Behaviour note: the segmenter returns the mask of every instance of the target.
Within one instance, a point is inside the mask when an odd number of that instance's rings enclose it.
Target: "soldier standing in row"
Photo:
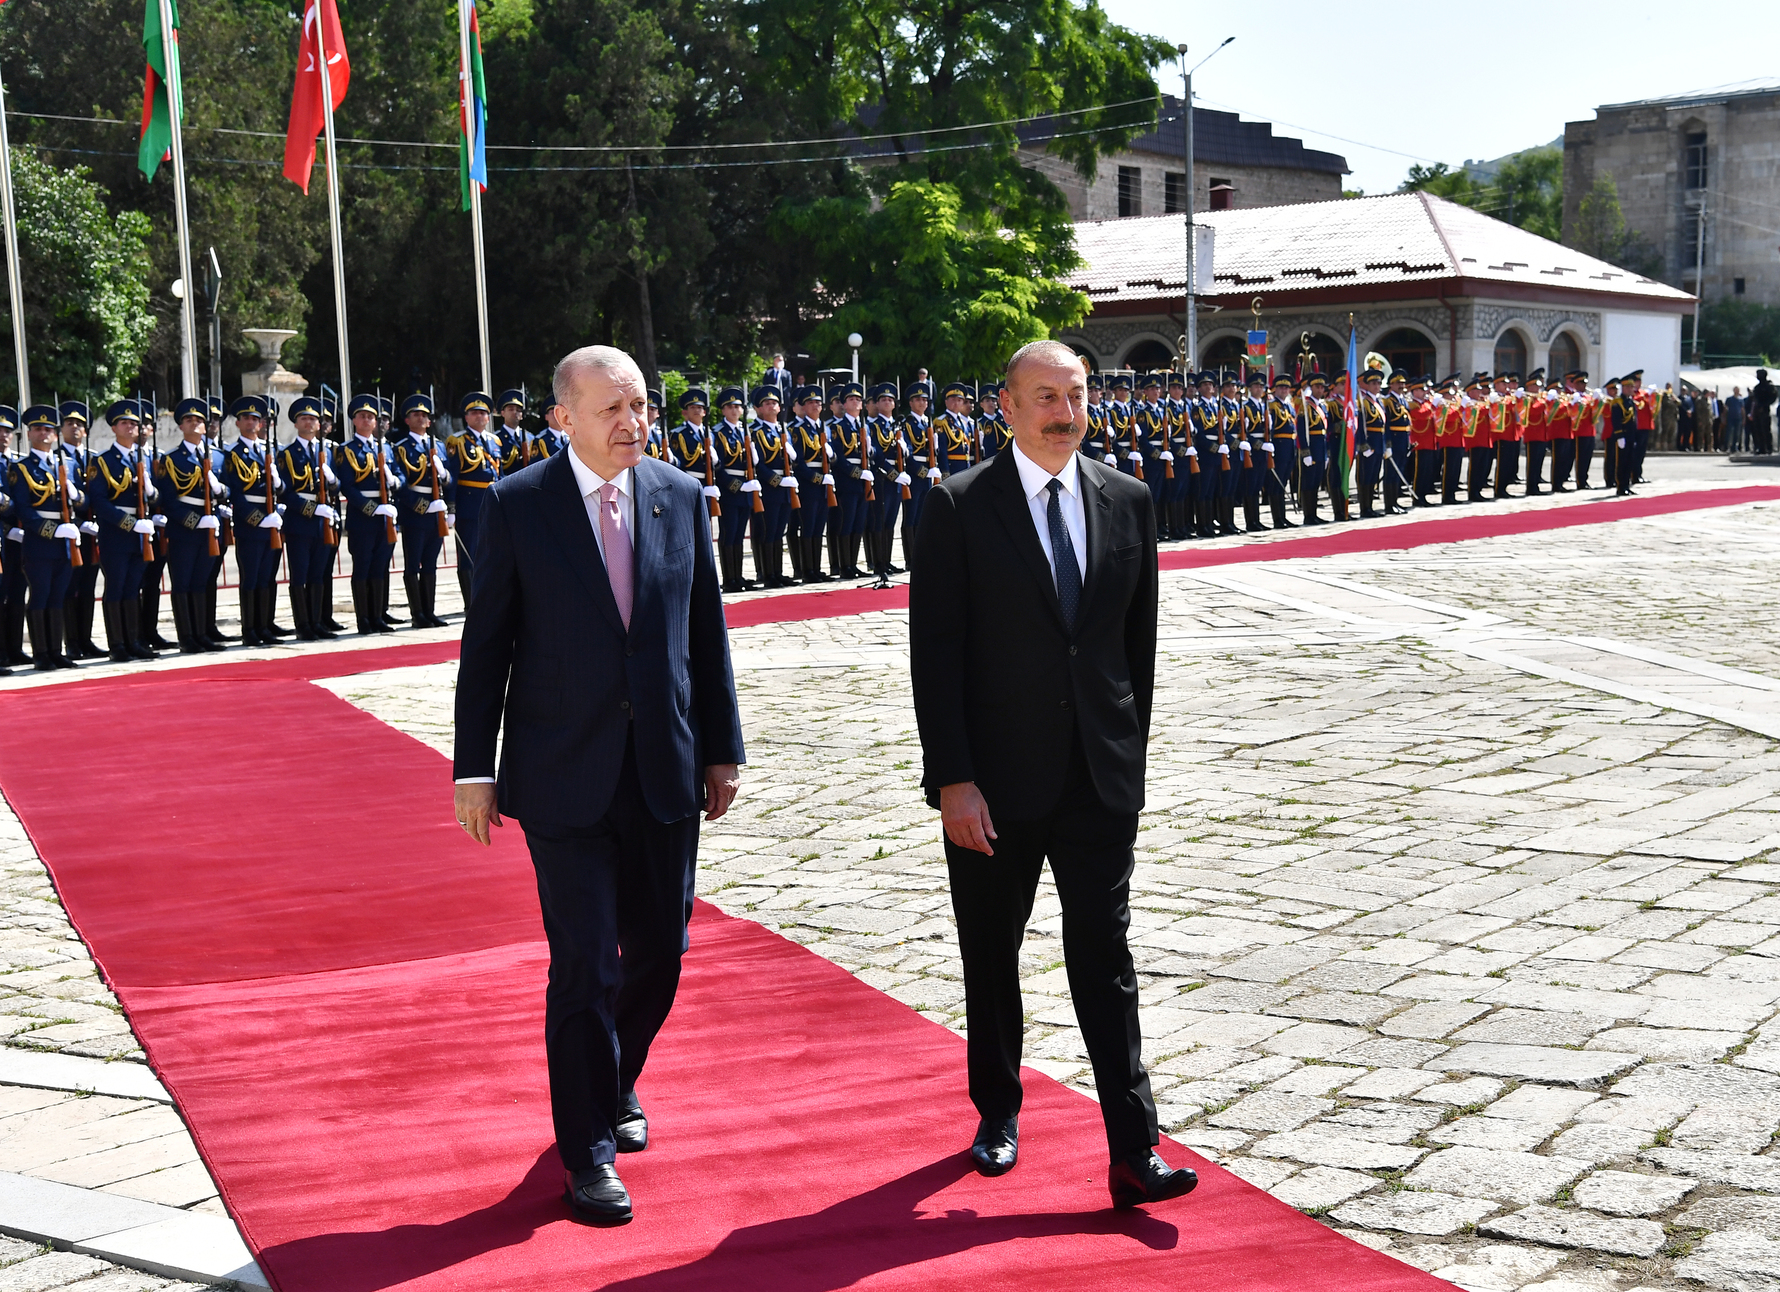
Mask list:
[[[206,589],[213,590],[212,573],[220,546],[220,505],[228,497],[207,443],[208,405],[201,399],[183,399],[175,407],[175,418],[183,440],[172,451],[156,455],[153,469],[159,510],[168,517],[166,567],[178,649],[187,654],[221,650],[223,645],[206,633]]]
[[[71,659],[99,658],[105,655],[92,640],[97,581],[101,570],[97,547],[98,528],[90,499],[74,514],[74,521],[81,532],[80,547],[81,565],[73,570],[63,609],[66,653]],[[66,400],[59,406],[60,446],[57,451],[65,459],[72,478],[84,484],[90,471],[91,455],[86,446],[90,414],[87,404],[79,400]]]
[[[710,429],[710,440],[715,462],[715,482],[720,491],[718,553],[723,592],[753,591],[759,584],[744,577],[743,544],[752,516],[753,494],[760,484],[753,476],[750,439],[743,421],[743,391],[738,387],[726,387],[717,392],[720,418]]]
[[[105,416],[115,438],[112,447],[91,458],[87,485],[100,531],[99,557],[105,576],[103,615],[111,663],[158,658],[143,640],[140,624],[140,600],[146,549],[152,554],[156,526],[153,519],[155,490],[144,478],[145,460],[136,446],[142,418],[135,400],[118,400],[109,407]]]
[[[1324,487],[1329,458],[1328,439],[1330,428],[1329,411],[1325,396],[1326,386],[1324,375],[1314,369],[1307,380],[1298,430],[1299,486],[1303,524],[1308,527],[1324,524],[1318,513],[1319,495]]]
[[[1275,376],[1272,385],[1272,396],[1267,403],[1266,438],[1262,446],[1261,463],[1264,485],[1274,530],[1296,527],[1287,517],[1288,481],[1291,477],[1297,456],[1298,413],[1293,403],[1294,382],[1290,375],[1282,371]]]
[[[57,409],[41,404],[27,408],[24,416],[29,449],[8,467],[7,482],[14,517],[22,531],[22,560],[27,586],[27,617],[33,666],[40,670],[76,667],[64,648],[64,604],[73,573],[73,555],[78,552],[82,533],[73,519],[85,500],[65,458],[59,454]]]
[[[909,497],[902,504],[902,539],[904,559],[912,571],[921,514],[928,492],[943,475],[939,464],[933,425],[928,415],[931,391],[925,382],[917,381],[909,387],[906,397],[907,410],[902,418],[902,433],[909,450],[908,473],[911,478]]]
[[[0,562],[0,631],[0,668],[10,673],[10,666],[30,664],[32,659],[24,651],[28,588],[24,571],[23,544],[24,532],[18,512],[7,489],[13,458],[8,450],[12,437],[20,428],[16,408],[0,405],[0,530],[4,531],[3,558]]]
[[[394,551],[394,533],[398,510],[390,499],[401,482],[392,467],[387,446],[379,436],[381,400],[370,394],[355,395],[347,407],[353,431],[336,452],[336,473],[340,481],[348,547],[352,563],[351,592],[359,634],[379,634],[393,631],[393,624],[387,616],[389,575]]]
[[[337,634],[331,623],[332,567],[341,512],[336,506],[338,481],[328,462],[329,453],[321,437],[323,405],[315,397],[303,396],[292,402],[290,413],[297,436],[277,452],[275,464],[281,487],[284,523],[280,531],[284,543],[293,626],[300,640],[330,639]]]
[[[400,411],[408,433],[391,447],[392,466],[402,481],[401,504],[398,508],[404,567],[404,585],[412,627],[447,627],[435,611],[437,565],[443,548],[443,530],[448,532],[451,524],[444,493],[450,479],[431,428],[435,410],[429,396],[417,393],[404,400]]]
[[[832,473],[836,480],[836,504],[830,515],[831,567],[841,579],[861,579],[867,576],[858,566],[868,518],[867,505],[873,494],[863,419],[863,387],[857,382],[845,382],[831,391],[831,408],[839,406],[826,428],[834,456]]]
[[[1381,402],[1385,416],[1385,431],[1381,467],[1385,516],[1400,514],[1407,510],[1399,502],[1403,494],[1412,491],[1407,473],[1413,470],[1411,459],[1411,424],[1408,373],[1398,368],[1391,375]]]
[[[282,536],[273,541],[284,523],[275,503],[268,505],[268,497],[275,498],[278,484],[259,439],[261,406],[256,396],[238,398],[230,408],[239,436],[224,454],[222,477],[228,487],[235,525],[238,588],[243,644],[250,646],[274,645],[277,639],[270,630],[277,575],[282,558]]]
[[[457,560],[457,577],[464,606],[469,604],[476,542],[480,521],[480,509],[488,488],[500,478],[505,451],[500,437],[489,428],[492,420],[491,401],[483,391],[466,393],[459,402],[464,429],[446,439],[445,452],[450,483],[448,497],[454,516],[453,528]],[[651,431],[659,443],[659,432]]]
[[[784,428],[780,425],[781,389],[777,384],[758,386],[751,397],[756,416],[749,429],[763,511],[752,512],[749,529],[756,576],[761,585],[771,590],[791,586],[796,580],[784,576],[784,544],[798,483],[790,458],[790,443]]]
[[[870,392],[873,413],[863,421],[869,455],[873,497],[866,507],[865,545],[868,568],[878,587],[888,587],[890,574],[904,572],[892,562],[895,528],[904,490],[912,485],[912,476],[907,472],[908,446],[894,417],[897,391],[894,383],[878,383]]]
[[[834,478],[830,471],[831,452],[822,420],[822,391],[817,385],[797,386],[792,394],[795,415],[787,426],[800,505],[791,515],[788,530],[788,542],[791,547],[794,577],[807,584],[831,581],[832,576],[822,571],[822,558],[829,517],[829,498],[833,492]]]

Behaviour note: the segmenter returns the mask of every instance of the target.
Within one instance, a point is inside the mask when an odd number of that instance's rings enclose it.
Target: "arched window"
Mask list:
[[[1092,373],[1098,370],[1099,366],[1092,352],[1084,345],[1071,341],[1064,341],[1082,360],[1088,373]]]
[[[1433,340],[1416,328],[1399,328],[1380,338],[1371,348],[1385,357],[1394,371],[1403,370],[1412,378],[1423,375],[1438,379],[1436,371],[1436,349]]]
[[[1153,340],[1146,340],[1135,344],[1125,356],[1124,367],[1140,372],[1156,371],[1168,369],[1172,364],[1174,356],[1172,351],[1163,343]]]
[[[1241,336],[1226,336],[1207,344],[1202,351],[1201,370],[1216,370],[1225,369],[1233,372],[1237,371],[1247,351],[1245,338]]]
[[[1518,330],[1510,328],[1496,339],[1494,354],[1494,371],[1498,373],[1514,372],[1524,375],[1527,369],[1527,348],[1522,334]]]
[[[1580,349],[1573,335],[1567,331],[1560,331],[1552,340],[1547,370],[1547,379],[1556,379],[1571,371],[1577,370],[1582,367]]]
[[[1287,373],[1301,379],[1315,371],[1332,380],[1345,366],[1346,361],[1342,346],[1334,338],[1323,333],[1311,331],[1308,335],[1311,358],[1303,359],[1303,333],[1291,342],[1280,359]]]

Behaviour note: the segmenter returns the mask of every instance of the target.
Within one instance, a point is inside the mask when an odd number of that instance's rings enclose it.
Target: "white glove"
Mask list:
[[[199,518],[197,524],[197,528],[201,530],[215,530],[220,528],[220,522],[218,517],[214,515],[206,515]]]
[[[316,506],[314,513],[316,517],[325,521],[332,522],[338,519],[336,511],[329,505],[324,504]]]
[[[1229,456],[1230,452],[1230,445],[1221,443],[1219,446],[1219,453],[1224,456]]]
[[[214,493],[227,493],[226,487],[217,475],[210,473],[210,482],[211,488]]]
[[[146,498],[150,499],[154,499],[158,498],[158,491],[154,485],[145,482],[144,489]]]
[[[232,519],[233,514],[232,507],[224,505],[218,505],[215,511],[224,519]]]
[[[935,467],[930,467],[926,474],[928,478],[932,480],[937,480],[942,478],[942,474],[939,468]]]
[[[24,531],[19,527],[11,527],[6,534],[7,541],[22,542],[24,535]]]
[[[278,503],[275,507],[276,512],[281,516],[285,514],[287,509],[286,504],[282,503]]]
[[[896,478],[895,483],[899,486],[906,486],[912,483],[911,477],[905,472],[899,472]]]
[[[1393,450],[1387,445],[1383,452],[1384,459],[1391,459],[1393,456]]]
[[[159,514],[155,514],[152,518],[154,524],[157,529],[167,527],[168,519],[165,515]]]
[[[272,485],[275,491],[284,489],[284,482],[274,465],[268,468],[271,478]]]
[[[384,476],[387,484],[393,487],[399,487],[399,479],[388,465],[383,466]]]
[[[822,484],[826,486],[832,486],[835,482],[834,477],[830,474],[824,474],[822,478]]]
[[[1369,457],[1374,455],[1373,450],[1368,446],[1363,452],[1362,456]]]
[[[1194,458],[1198,456],[1197,449],[1193,446],[1189,446],[1186,450],[1186,456],[1190,458]]]
[[[433,460],[435,468],[440,474],[442,478],[448,476],[448,470],[442,456],[434,453]]]
[[[426,509],[427,514],[433,514],[446,511],[447,507],[445,500],[441,498],[435,498],[428,505]]]
[[[721,491],[716,485],[706,485],[701,488],[701,492],[705,497],[715,499],[721,497]]]
[[[782,478],[781,483],[782,487],[794,490],[799,489],[799,483],[794,476],[788,474]]]
[[[761,488],[760,482],[756,479],[751,479],[743,482],[740,488],[741,492],[748,493],[755,493],[760,492]]]
[[[1625,437],[1617,437],[1616,446],[1620,448],[1626,447],[1626,441]]]
[[[1173,462],[1175,459],[1175,455],[1170,451],[1163,451],[1160,456],[1161,460],[1165,462]]]
[[[79,528],[82,533],[93,536],[97,536],[99,532],[99,527],[96,522],[90,521],[85,521],[80,523]]]
[[[1271,455],[1276,451],[1275,446],[1271,441],[1268,441],[1263,443],[1262,447],[1263,451]]]
[[[1304,454],[1302,457],[1302,462],[1307,465],[1312,464],[1313,462],[1313,456],[1309,454]]]
[[[155,529],[154,521],[147,519],[139,519],[132,524],[132,532],[140,535],[153,533]]]
[[[1134,461],[1142,461],[1142,455],[1139,451],[1133,450],[1127,454],[1128,459]]]
[[[1113,453],[1107,453],[1103,460],[1106,465],[1116,467],[1118,459]]]
[[[282,528],[282,517],[275,513],[265,516],[257,527],[274,530],[278,530]]]
[[[324,477],[329,485],[337,487],[339,484],[339,480],[328,465],[324,462],[321,469]]]
[[[447,513],[446,516],[447,528],[450,529],[454,528],[456,519],[455,513]]]
[[[373,516],[382,516],[394,519],[397,515],[397,511],[392,504],[384,503],[376,507],[373,512]]]

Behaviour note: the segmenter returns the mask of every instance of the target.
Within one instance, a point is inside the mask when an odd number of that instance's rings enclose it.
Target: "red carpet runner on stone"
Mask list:
[[[996,1182],[975,1177],[962,1150],[975,1119],[964,1090],[963,1041],[791,942],[700,904],[682,994],[641,1088],[653,1122],[650,1152],[623,1160],[639,1218],[625,1230],[591,1231],[564,1221],[541,1062],[543,947],[524,841],[511,825],[489,851],[468,844],[445,813],[446,760],[306,679],[451,659],[451,641],[123,676],[13,692],[3,698],[10,725],[35,736],[0,759],[0,788],[22,819],[267,1274],[282,1292],[366,1292],[388,1288],[498,1290],[950,1288],[1437,1289],[1448,1285],[1347,1240],[1178,1147],[1168,1153],[1201,1169],[1198,1192],[1145,1214],[1107,1209],[1100,1121],[1092,1101],[1030,1072],[1020,1168]],[[1405,547],[1772,498],[1780,491],[1751,488],[1319,535],[1260,545],[1164,554],[1168,568]],[[753,600],[729,608],[736,626],[906,606],[905,592],[845,591]]]

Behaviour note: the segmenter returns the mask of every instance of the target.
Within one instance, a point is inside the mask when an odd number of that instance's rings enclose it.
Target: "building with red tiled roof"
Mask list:
[[[1414,373],[1584,368],[1596,379],[1640,367],[1655,382],[1671,381],[1678,370],[1683,317],[1692,311],[1695,298],[1454,203],[1422,193],[1206,212],[1194,218],[1213,231],[1214,280],[1194,284],[1199,303],[1199,367],[1233,364],[1242,353],[1258,306],[1274,364],[1293,365],[1306,343],[1328,373],[1343,367],[1350,317],[1362,351],[1375,351]],[[1076,224],[1077,246],[1085,264],[1068,281],[1093,302],[1089,319],[1061,335],[1100,369],[1164,367],[1177,363],[1184,329],[1185,217],[1166,215]]]

